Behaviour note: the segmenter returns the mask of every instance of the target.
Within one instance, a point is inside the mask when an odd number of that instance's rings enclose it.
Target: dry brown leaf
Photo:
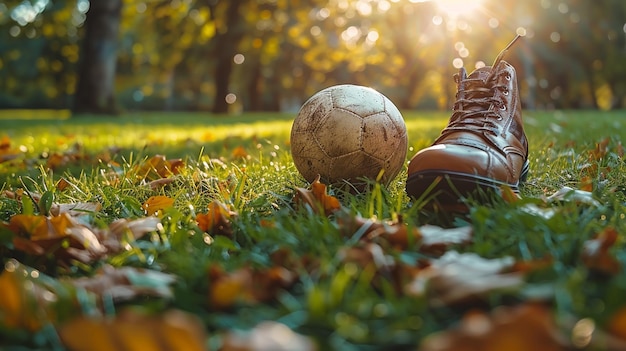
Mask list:
[[[553,194],[546,198],[547,202],[573,201],[577,203],[581,203],[594,206],[600,206],[599,202],[593,198],[593,194],[590,191],[576,190],[569,187],[563,187]]]
[[[212,307],[218,309],[228,309],[239,303],[252,304],[269,301],[275,298],[280,291],[289,287],[296,281],[297,275],[284,267],[278,266],[261,269],[253,269],[249,267],[244,267],[231,272],[225,272],[220,268],[215,266],[210,269],[209,275],[210,281],[209,296],[209,300]]]
[[[220,351],[313,351],[317,350],[315,343],[308,337],[297,334],[283,324],[271,321],[267,321],[259,324],[249,331],[243,332],[239,331],[235,332],[230,332],[225,336],[224,343]]]
[[[608,146],[610,142],[610,138],[606,136],[606,138],[597,143],[595,149],[591,151],[589,151],[589,158],[590,162],[595,163],[605,157],[608,151]]]
[[[336,197],[328,195],[326,185],[320,182],[320,177],[318,176],[311,184],[311,189],[300,188],[296,188],[296,193],[293,199],[298,206],[307,206],[316,213],[322,212],[327,216],[335,212],[341,208],[341,205],[339,201]]]
[[[592,239],[586,241],[583,245],[581,256],[583,263],[592,270],[606,274],[613,275],[618,274],[621,270],[621,263],[609,252],[610,248],[614,245],[618,237],[618,232],[612,227],[605,228]]]
[[[110,224],[108,230],[101,230],[96,232],[100,241],[107,248],[110,253],[116,253],[124,249],[124,243],[129,240],[132,241],[139,239],[148,233],[157,231],[163,228],[159,218],[152,216],[132,220],[124,219],[118,219]]]
[[[502,273],[512,267],[515,262],[512,258],[508,257],[497,259],[486,259],[472,253],[465,253],[461,254],[455,251],[449,251],[439,258],[432,260],[429,266],[419,271],[414,278],[405,288],[405,293],[409,295],[426,296],[429,300],[430,304],[434,306],[455,305],[479,300],[490,293],[496,291],[504,291],[519,288],[523,283],[523,274],[518,272],[508,273]]]
[[[94,318],[86,316],[78,317],[59,327],[58,332],[62,342],[71,351],[109,351],[114,350],[137,351],[168,351],[172,350],[201,351],[207,350],[206,343],[207,338],[202,323],[194,316],[188,313],[176,310],[171,310],[159,315],[153,315],[143,314],[135,310],[128,309],[112,318]]]
[[[357,231],[365,231],[362,236],[364,240],[369,241],[384,240],[394,247],[403,250],[413,247],[417,248],[420,252],[432,254],[441,254],[451,246],[455,245],[468,244],[471,240],[473,231],[470,226],[454,228],[444,228],[432,225],[426,225],[419,227],[411,227],[402,222],[401,218],[396,221],[378,221],[357,216],[349,215],[340,216],[338,221],[346,236],[350,236]]]
[[[11,141],[8,136],[4,135],[0,140],[0,163],[15,159],[16,158],[23,154],[20,150],[14,149],[11,146]]]
[[[180,168],[184,167],[184,162],[180,159],[167,160],[164,155],[156,155],[135,166],[130,173],[135,175],[135,178],[140,181],[144,180],[149,181],[157,180],[163,178],[167,178],[180,172]]]
[[[208,204],[208,212],[205,214],[201,213],[196,215],[196,220],[200,229],[205,232],[219,235],[232,236],[231,219],[237,216],[236,212],[232,211],[224,204],[216,200]]]
[[[456,328],[428,336],[419,347],[419,351],[526,351],[530,350],[553,351],[564,351],[571,350],[568,341],[560,332],[554,320],[552,312],[547,306],[536,304],[526,304],[516,307],[499,307],[490,314],[474,311],[467,313]]]
[[[10,218],[8,227],[15,235],[13,242],[16,248],[32,255],[41,255],[45,253],[52,253],[59,259],[76,259],[84,263],[88,263],[103,257],[108,252],[91,229],[78,222],[66,212],[57,216],[45,217],[47,216],[26,215],[18,214]]]
[[[137,239],[149,232],[156,231],[161,228],[160,220],[155,217],[147,217],[130,221],[125,219],[121,219],[114,222],[106,229],[93,228],[71,215],[83,213],[74,207],[59,206],[60,214],[55,216],[27,215],[18,214],[11,217],[6,228],[14,233],[13,242],[15,249],[36,256],[51,254],[61,263],[68,263],[73,259],[85,263],[90,263],[103,258],[108,254],[119,252],[125,248],[126,243]],[[76,204],[84,209],[94,209],[100,206],[96,204]]]
[[[125,267],[115,268],[109,265],[104,265],[93,277],[86,277],[69,280],[66,281],[75,286],[86,290],[98,296],[110,298],[114,301],[127,301],[142,296],[152,296],[164,298],[172,298],[172,292],[169,286],[177,279],[172,275],[152,270],[130,267]]]
[[[419,227],[419,231],[421,235],[421,239],[420,252],[436,253],[443,253],[448,248],[453,245],[458,245],[467,244],[471,241],[473,233],[473,229],[471,226],[467,226],[454,228],[444,228],[432,225],[424,225]]]
[[[83,202],[79,203],[59,204],[54,203],[50,209],[50,214],[53,216],[57,216],[63,213],[67,213],[71,216],[77,217],[78,216],[86,215],[100,211],[102,207],[100,203],[92,203]]]

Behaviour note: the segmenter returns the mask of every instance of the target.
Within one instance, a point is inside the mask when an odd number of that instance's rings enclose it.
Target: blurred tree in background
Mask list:
[[[452,75],[463,65],[470,71],[481,65],[490,65],[497,54],[518,32],[527,36],[513,48],[506,58],[517,67],[525,106],[529,108],[624,108],[626,89],[626,2],[622,0],[547,0],[525,1],[500,0],[110,0],[12,0],[0,2],[0,108],[74,108],[79,111],[113,111],[119,106],[126,109],[173,110],[208,110],[219,112],[296,110],[304,100],[317,91],[332,84],[349,83],[371,86],[386,94],[401,108],[449,108],[455,91]]]

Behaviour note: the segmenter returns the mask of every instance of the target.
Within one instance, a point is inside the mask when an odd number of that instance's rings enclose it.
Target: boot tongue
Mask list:
[[[485,82],[491,73],[492,69],[491,67],[487,66],[486,66],[478,69],[477,69],[470,74],[468,78],[471,79],[479,79]]]

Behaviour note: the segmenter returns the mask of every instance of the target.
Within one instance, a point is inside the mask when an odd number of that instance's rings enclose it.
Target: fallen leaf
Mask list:
[[[249,155],[243,146],[239,146],[234,149],[233,148],[232,154],[233,158],[245,158]]]
[[[514,192],[511,187],[507,186],[503,186],[501,187],[500,188],[500,192],[501,196],[505,202],[511,204],[516,202],[520,200],[521,196],[517,193]]]
[[[202,213],[196,214],[196,219],[198,226],[203,232],[215,234],[219,235],[232,236],[231,219],[237,215],[237,213],[228,209],[226,205],[216,200],[209,203],[207,214]]]
[[[395,264],[394,259],[390,256],[386,255],[381,246],[374,243],[365,243],[362,245],[351,247],[344,247],[339,250],[337,254],[338,260],[343,263],[356,263],[360,268],[364,269],[369,267],[378,272],[389,272]]]
[[[525,351],[530,350],[553,351],[567,351],[571,349],[567,339],[561,333],[554,320],[553,313],[547,306],[529,303],[514,307],[499,307],[489,314],[483,312],[473,311],[466,313],[456,328],[431,335],[425,338],[418,350],[422,351]]]
[[[148,350],[153,351],[168,351],[172,350],[201,351],[207,350],[206,345],[207,338],[201,321],[191,314],[176,310],[169,310],[161,314],[153,315],[142,313],[135,309],[127,309],[113,317],[97,317],[82,316],[73,319],[57,328],[61,341],[71,351],[108,351],[115,350],[138,351]]]
[[[4,328],[15,329],[25,329],[31,331],[38,331],[44,324],[56,321],[56,313],[53,304],[57,302],[57,293],[61,290],[63,295],[69,294],[69,290],[65,289],[60,283],[46,277],[38,271],[23,265],[16,260],[12,259],[5,263],[4,270],[0,276],[0,290],[2,294],[0,301],[0,323]]]
[[[178,174],[181,168],[184,167],[184,162],[180,159],[167,160],[164,155],[156,155],[138,164],[128,173],[134,175],[135,178],[140,181],[144,180],[149,181],[157,180],[163,178],[167,178],[173,175]]]
[[[584,264],[589,268],[595,271],[611,275],[618,274],[621,270],[621,264],[609,251],[618,239],[618,233],[613,227],[607,227],[595,235],[595,238],[585,241],[582,248],[581,258]]]
[[[119,219],[110,224],[108,229],[97,231],[96,234],[103,245],[107,248],[110,253],[116,253],[124,249],[124,242],[137,240],[146,234],[162,229],[162,225],[160,219],[152,216],[132,220],[124,219]]]
[[[471,240],[473,231],[470,226],[454,228],[444,228],[432,225],[426,225],[419,227],[411,227],[404,223],[401,218],[395,221],[378,221],[357,216],[352,215],[344,212],[338,219],[339,224],[346,236],[350,236],[357,232],[362,233],[362,238],[367,241],[384,240],[396,248],[404,250],[414,247],[420,252],[434,254],[441,254],[451,246],[455,245],[468,244]]]
[[[606,155],[608,151],[608,146],[610,142],[610,139],[611,138],[607,137],[600,141],[601,142],[596,143],[595,149],[589,152],[589,158],[591,162],[596,162],[604,158]]]
[[[594,191],[593,190],[593,179],[589,176],[584,176],[580,179],[579,184],[579,189],[583,191],[590,192]]]
[[[421,235],[421,240],[420,251],[433,253],[436,252],[442,252],[452,245],[458,245],[467,244],[472,240],[473,228],[470,226],[466,226],[454,228],[443,228],[432,225],[425,225],[418,227]]]
[[[81,202],[79,203],[57,204],[58,203],[53,204],[50,210],[50,214],[53,216],[57,216],[63,213],[66,213],[74,217],[91,214],[101,211],[102,205],[99,203],[95,203]]]
[[[313,351],[317,350],[315,343],[308,337],[298,334],[285,325],[277,322],[270,321],[266,321],[259,324],[252,329],[247,331],[231,331],[226,334],[221,351]]]
[[[553,217],[554,217],[554,215],[558,213],[556,208],[549,208],[539,207],[539,206],[535,204],[530,203],[524,205],[518,208],[521,210],[521,211],[532,215],[541,217],[545,219],[549,219]]]
[[[310,189],[300,188],[296,188],[296,193],[294,199],[295,203],[299,206],[307,206],[315,213],[323,213],[328,216],[341,208],[341,205],[339,201],[336,197],[328,195],[326,185],[320,182],[320,175],[311,183]]]
[[[142,207],[147,215],[157,215],[163,212],[163,211],[172,207],[174,203],[174,199],[166,196],[158,195],[160,196],[152,196],[145,201]]]
[[[125,267],[115,268],[109,265],[105,265],[97,271],[94,276],[67,280],[67,282],[77,287],[84,289],[101,297],[111,298],[114,302],[127,301],[142,296],[150,296],[164,298],[170,298],[173,296],[169,285],[174,282],[176,278],[172,275],[152,270],[132,267]]]
[[[576,190],[569,187],[563,187],[546,199],[547,203],[548,202],[573,201],[577,203],[581,203],[594,206],[600,206],[599,202],[593,198],[593,194],[590,191]]]
[[[13,241],[16,248],[32,255],[41,255],[47,253],[53,254],[59,259],[77,259],[86,264],[104,256],[107,250],[100,242],[94,232],[89,228],[78,222],[66,212],[52,217],[19,214],[11,217],[7,228],[16,234]]]
[[[228,309],[240,303],[247,304],[254,304],[270,301],[276,297],[280,291],[289,287],[296,281],[297,275],[284,267],[276,266],[254,269],[250,267],[243,267],[231,272],[225,272],[219,267],[213,266],[209,272],[210,285],[209,292],[209,301],[212,307],[218,309]]]
[[[405,291],[408,295],[425,296],[429,299],[430,304],[434,306],[454,305],[482,299],[491,292],[498,291],[505,291],[519,288],[523,283],[523,274],[515,272],[509,273],[503,273],[508,269],[512,267],[515,261],[510,256],[498,259],[486,259],[472,253],[465,253],[461,254],[455,251],[449,251],[439,258],[432,260],[429,266],[419,271],[412,281],[405,287]]]
[[[615,312],[610,318],[607,325],[607,329],[611,334],[616,336],[621,339],[626,341],[626,307],[622,307]]]
[[[18,157],[23,153],[19,150],[13,149],[11,146],[11,141],[8,136],[4,135],[0,140],[0,163],[12,160]]]

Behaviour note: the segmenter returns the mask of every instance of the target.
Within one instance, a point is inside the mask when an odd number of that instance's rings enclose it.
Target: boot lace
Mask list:
[[[493,134],[497,134],[498,128],[498,122],[502,120],[501,112],[506,111],[506,103],[495,94],[499,91],[505,96],[509,94],[508,88],[506,83],[497,84],[503,80],[499,79],[504,76],[506,82],[512,78],[507,71],[497,71],[494,69],[500,62],[508,50],[520,37],[518,34],[500,53],[490,68],[490,72],[485,80],[476,77],[472,78],[468,78],[464,69],[460,69],[459,73],[454,75],[455,82],[458,84],[458,89],[452,115],[449,123],[442,134],[445,135],[455,131],[467,131],[479,134],[486,132]]]

